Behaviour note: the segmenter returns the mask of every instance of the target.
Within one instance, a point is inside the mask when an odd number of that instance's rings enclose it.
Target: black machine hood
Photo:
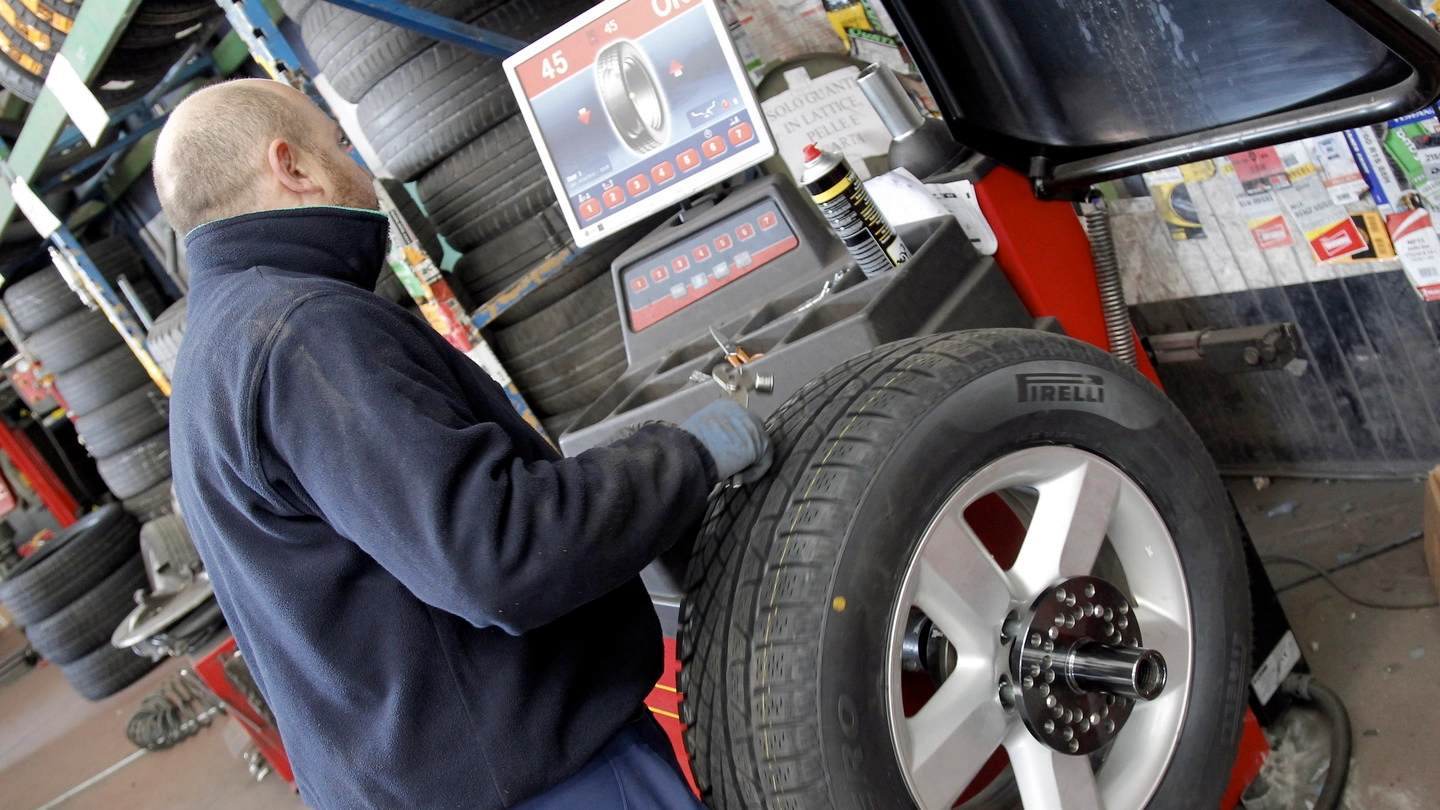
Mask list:
[[[897,0],[886,2],[957,140],[1031,176],[1038,194],[1050,195],[1133,174],[1400,117],[1440,98],[1440,35],[1398,0]]]

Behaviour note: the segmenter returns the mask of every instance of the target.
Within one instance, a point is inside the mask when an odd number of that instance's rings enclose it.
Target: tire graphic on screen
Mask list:
[[[633,152],[642,155],[657,149],[667,141],[669,121],[667,106],[657,78],[648,59],[642,51],[629,41],[620,41],[605,47],[597,56],[595,62],[596,80],[601,100],[612,126],[627,148]]]

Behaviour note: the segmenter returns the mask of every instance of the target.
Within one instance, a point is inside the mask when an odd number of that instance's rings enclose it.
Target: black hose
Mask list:
[[[1332,727],[1330,761],[1320,795],[1313,806],[1313,810],[1335,810],[1339,807],[1348,775],[1352,745],[1352,731],[1348,714],[1339,696],[1329,688],[1317,682],[1309,674],[1291,673],[1282,684],[1282,691],[1297,699],[1311,703],[1327,717]]]
[[[1110,351],[1120,361],[1132,366],[1137,364],[1136,346],[1124,294],[1117,251],[1114,243],[1108,210],[1103,199],[1097,195],[1091,202],[1089,210],[1084,213],[1085,227],[1090,242]]]
[[[126,726],[126,736],[138,747],[149,750],[164,750],[194,735],[201,729],[210,725],[214,715],[224,711],[221,702],[190,670],[180,670],[153,693],[142,700],[141,704]]]

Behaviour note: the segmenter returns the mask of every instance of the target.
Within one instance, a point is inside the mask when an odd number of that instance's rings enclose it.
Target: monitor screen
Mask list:
[[[608,0],[505,60],[504,66],[577,244],[584,247],[687,198],[700,190],[771,157],[775,148],[720,15],[711,0]]]

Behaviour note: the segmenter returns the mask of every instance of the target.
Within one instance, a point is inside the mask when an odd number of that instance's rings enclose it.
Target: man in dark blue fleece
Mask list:
[[[663,667],[658,620],[637,574],[651,559],[698,526],[711,488],[730,474],[762,474],[768,442],[758,418],[723,399],[678,427],[650,424],[613,444],[564,460],[514,413],[500,386],[423,322],[370,292],[381,268],[389,230],[366,173],[346,157],[344,134],[309,98],[280,83],[246,79],[197,92],[173,113],[156,146],[155,174],[163,206],[186,242],[191,272],[186,338],[176,366],[171,421],[174,476],[184,516],[214,583],[216,597],[278,721],[306,803],[325,810],[465,808],[696,808],[657,726],[641,704]]]

